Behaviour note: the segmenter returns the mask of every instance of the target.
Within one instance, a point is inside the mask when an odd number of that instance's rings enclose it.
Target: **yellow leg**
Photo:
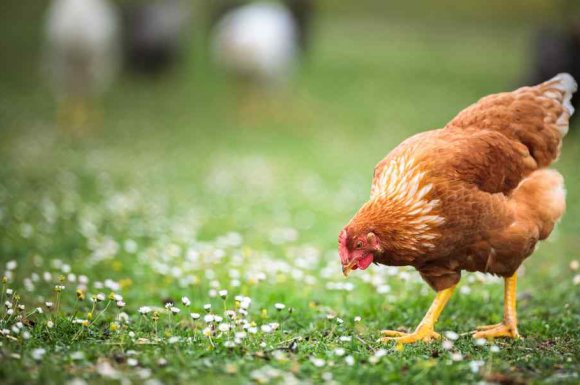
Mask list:
[[[88,131],[88,127],[90,120],[90,112],[89,105],[87,99],[80,98],[73,103],[72,114],[72,121],[73,127],[76,131],[76,135],[80,137],[85,136]]]
[[[90,120],[90,106],[87,99],[68,97],[60,102],[58,114],[58,122],[59,126],[64,133],[68,135],[81,136],[85,136]]]
[[[432,304],[421,322],[413,333],[403,333],[398,331],[388,330],[384,330],[381,332],[385,337],[380,338],[381,342],[385,342],[393,340],[400,344],[413,343],[419,341],[429,341],[440,338],[440,335],[434,331],[434,326],[443,310],[454,292],[455,286],[438,292]]]
[[[505,279],[504,300],[504,319],[500,324],[481,326],[477,327],[477,331],[473,335],[474,338],[485,338],[490,339],[499,337],[516,338],[520,337],[517,327],[516,300],[517,272],[514,275]]]
[[[65,99],[59,102],[57,116],[58,126],[64,134],[68,134],[72,131],[70,122],[71,120],[71,115],[72,105],[69,98],[65,98]]]

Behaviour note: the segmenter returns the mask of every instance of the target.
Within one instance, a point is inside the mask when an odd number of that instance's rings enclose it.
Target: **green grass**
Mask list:
[[[11,332],[0,339],[0,380],[4,383],[124,383],[246,383],[250,382],[313,383],[578,383],[580,302],[570,261],[579,259],[580,175],[576,172],[580,151],[578,131],[570,133],[557,166],[567,179],[569,211],[553,235],[523,266],[519,291],[520,331],[526,339],[476,345],[467,333],[477,325],[502,319],[502,281],[468,273],[437,326],[439,331],[456,331],[460,336],[449,350],[440,342],[407,346],[402,351],[376,342],[381,328],[413,328],[420,320],[434,295],[413,270],[373,267],[343,280],[335,248],[337,233],[367,197],[372,166],[399,142],[415,132],[442,126],[462,108],[485,94],[512,88],[525,69],[526,26],[409,24],[372,18],[334,17],[321,20],[313,49],[289,92],[266,103],[236,101],[227,83],[207,65],[199,50],[167,78],[149,82],[125,75],[103,102],[102,127],[86,138],[72,139],[59,133],[53,121],[54,106],[37,73],[36,30],[21,29],[20,44],[6,38],[2,45],[19,60],[3,60],[0,93],[0,273],[9,260],[19,264],[3,287],[3,302],[10,298],[5,289],[12,288],[26,308],[9,315],[6,308],[0,309],[0,328]],[[251,332],[231,347],[235,331],[203,333],[206,322],[190,318],[191,311],[205,315],[203,304],[212,304],[211,313],[224,317],[224,309],[237,310],[236,294],[252,298],[246,318]],[[126,306],[120,310],[109,298],[93,306],[90,298],[101,292],[107,296],[113,291],[123,296]],[[78,301],[75,293],[81,274],[88,278],[85,301]],[[158,318],[137,312],[142,305],[157,308]],[[181,310],[174,316],[162,307],[166,300]],[[228,289],[228,298],[212,297],[211,290]],[[261,327],[274,323],[279,326],[269,333]],[[190,298],[191,306],[181,305],[182,295]],[[23,317],[18,333],[10,329]],[[65,288],[57,295],[61,274]],[[88,326],[73,322],[87,319]],[[236,332],[243,326],[232,321]],[[47,310],[45,301],[56,303]]]

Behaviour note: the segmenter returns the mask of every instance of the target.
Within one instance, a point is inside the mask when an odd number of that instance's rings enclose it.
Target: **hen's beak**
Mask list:
[[[352,261],[347,265],[343,265],[342,270],[345,277],[349,277],[348,276],[353,269],[353,265],[354,267],[356,265],[356,261]]]

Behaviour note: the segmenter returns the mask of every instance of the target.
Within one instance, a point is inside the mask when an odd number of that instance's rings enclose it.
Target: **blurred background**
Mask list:
[[[435,361],[449,354],[426,346],[384,357],[383,365],[359,365],[378,357],[368,357],[380,329],[414,326],[432,300],[432,291],[411,268],[373,267],[343,279],[336,247],[338,233],[368,197],[373,166],[401,141],[415,133],[444,126],[456,113],[485,95],[541,82],[565,70],[580,80],[580,0],[359,0],[355,1],[329,0],[0,0],[0,276],[6,277],[2,292],[18,293],[28,312],[38,306],[48,307],[38,320],[53,317],[47,303],[62,294],[63,319],[89,316],[91,295],[113,291],[123,295],[125,309],[110,309],[82,342],[69,343],[76,329],[67,327],[59,340],[40,321],[28,346],[47,346],[44,369],[19,356],[23,349],[12,335],[2,338],[0,377],[16,383],[47,382],[65,383],[69,374],[99,377],[92,364],[73,364],[71,352],[81,348],[93,362],[131,346],[141,352],[140,365],[150,352],[153,372],[191,384],[191,379],[240,383],[235,376],[224,378],[221,362],[236,363],[245,374],[266,364],[295,369],[294,353],[287,364],[258,359],[262,347],[301,341],[297,359],[306,371],[301,380],[325,378],[312,355],[334,361],[333,350],[345,337],[358,363],[351,367],[338,363],[331,370],[345,383],[394,382],[484,383],[478,371],[485,359],[486,372],[502,371],[506,377],[490,377],[489,383],[527,383],[520,378],[558,383],[577,378],[577,355],[580,273],[580,119],[574,120],[555,167],[566,177],[568,210],[560,225],[519,271],[518,307],[524,339],[494,354],[464,338],[456,342],[465,354],[465,362]],[[237,354],[225,347],[210,351],[204,337],[178,350],[171,340],[157,345],[124,345],[127,326],[115,335],[107,326],[120,311],[139,335],[148,337],[153,327],[141,324],[143,307],[160,308],[169,301],[179,307],[181,296],[190,296],[180,315],[163,316],[164,335],[190,335],[189,310],[204,313],[204,304],[213,304],[217,314],[226,306],[218,291],[229,290],[228,306],[238,294],[252,300],[251,321],[282,323],[279,333],[254,335]],[[500,278],[467,273],[437,328],[467,334],[475,325],[501,321],[503,289]],[[88,295],[79,309],[75,289]],[[287,312],[274,311],[274,303],[285,305]]]
[[[399,142],[414,133],[442,126],[463,108],[485,95],[542,81],[564,70],[579,78],[580,7],[573,1],[534,0],[400,1],[359,0],[355,1],[309,0],[250,2],[234,0],[85,0],[3,0],[0,11],[0,258],[34,262],[34,257],[61,258],[77,265],[107,263],[121,273],[133,272],[134,264],[113,264],[117,257],[132,260],[136,242],[142,259],[154,245],[207,240],[232,232],[241,236],[249,247],[275,250],[278,244],[298,241],[321,249],[320,264],[332,263],[340,273],[334,250],[338,231],[367,197],[374,164]],[[567,260],[580,248],[580,175],[575,171],[580,160],[579,127],[572,127],[557,166],[567,179],[569,210],[551,243],[540,251]],[[537,263],[546,266],[546,274],[556,274],[568,264],[552,264],[548,258],[535,257]],[[110,269],[95,271],[96,276],[110,274]]]

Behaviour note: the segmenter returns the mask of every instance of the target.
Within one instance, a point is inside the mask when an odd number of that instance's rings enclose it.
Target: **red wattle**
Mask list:
[[[360,270],[365,270],[373,261],[373,254],[368,254],[368,255],[364,257],[357,262],[358,268],[362,269]]]

